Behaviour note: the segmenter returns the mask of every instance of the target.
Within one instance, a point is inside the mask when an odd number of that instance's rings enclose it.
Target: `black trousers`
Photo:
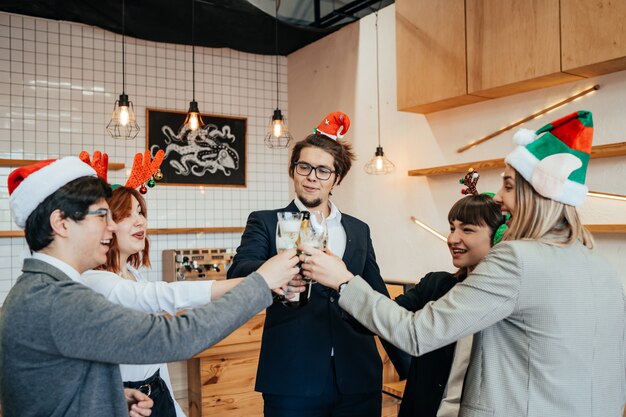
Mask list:
[[[151,417],[176,417],[176,412],[174,402],[166,384],[160,376],[160,372],[158,369],[152,376],[142,381],[130,381],[124,382],[124,387],[137,389],[150,397],[154,403],[152,410]]]
[[[382,410],[382,391],[364,394],[348,395],[339,392],[337,385],[333,359],[332,366],[329,370],[324,389],[321,395],[316,397],[292,396],[269,394],[264,393],[264,417],[380,417]]]

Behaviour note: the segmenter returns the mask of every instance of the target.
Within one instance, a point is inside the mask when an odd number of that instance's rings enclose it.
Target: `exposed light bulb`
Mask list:
[[[198,114],[194,112],[189,114],[189,126],[190,130],[194,131],[199,128]]]
[[[288,127],[286,118],[282,114],[281,110],[277,108],[274,112],[266,131],[266,135],[264,141],[267,147],[272,149],[287,148],[292,140]]]
[[[384,155],[383,148],[378,146],[375,153],[374,157],[368,161],[364,167],[366,173],[372,175],[385,175],[390,173],[394,171],[395,167],[393,163],[387,159]]]
[[[272,123],[274,123],[273,128],[273,135],[277,138],[279,138],[281,136],[282,132],[282,120],[276,120]]]
[[[380,156],[376,158],[376,169],[377,171],[381,171],[383,167],[383,160]]]
[[[127,126],[129,122],[129,113],[128,106],[120,106],[119,119],[119,124],[123,126]]]
[[[128,98],[127,94],[121,94],[116,102],[115,102],[111,118],[106,127],[107,132],[115,139],[134,139],[137,135],[140,129],[137,123],[133,103]]]

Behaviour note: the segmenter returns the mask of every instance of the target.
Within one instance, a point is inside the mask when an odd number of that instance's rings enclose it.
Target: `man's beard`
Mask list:
[[[300,196],[298,196],[298,198],[306,208],[313,208],[317,207],[322,204],[322,199],[318,198],[313,200],[308,200]]]

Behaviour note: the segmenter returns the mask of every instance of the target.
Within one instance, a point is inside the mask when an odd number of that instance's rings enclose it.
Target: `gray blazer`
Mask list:
[[[623,288],[615,271],[601,258],[579,243],[566,247],[557,247],[532,241],[515,241],[498,244],[466,280],[458,284],[443,297],[415,313],[410,312],[372,290],[358,277],[342,290],[339,305],[373,331],[413,355],[421,355],[476,332],[459,417],[622,417],[626,396],[626,303]]]
[[[218,300],[182,315],[169,318],[138,312],[112,303],[82,284],[73,281],[57,268],[37,259],[25,259],[22,274],[5,301],[0,319],[0,396],[5,417],[33,417],[37,416],[60,417],[120,417],[129,416],[123,393],[119,363],[157,363],[187,359],[222,339],[272,302],[271,292],[260,275],[254,273]]]

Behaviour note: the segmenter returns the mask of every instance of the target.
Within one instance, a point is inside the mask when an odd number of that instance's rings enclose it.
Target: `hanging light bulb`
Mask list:
[[[279,75],[278,52],[278,9],[279,5],[278,0],[276,0],[275,7],[275,46],[276,68],[276,86],[277,104],[269,123],[264,141],[267,147],[273,149],[288,148],[292,140],[292,137],[288,129],[286,117],[283,116],[279,106]]]
[[[128,125],[130,116],[129,115],[129,106],[127,105],[121,105],[120,103],[119,108],[120,113],[119,117],[119,121],[122,126],[126,126]]]
[[[274,123],[273,130],[273,134],[276,138],[280,138],[282,134],[282,115],[279,109],[274,116],[273,119],[273,125]]]
[[[125,92],[125,1],[122,1],[122,34],[123,38],[122,45],[122,68],[123,84],[122,93],[114,104],[111,119],[106,127],[107,132],[115,139],[121,139],[130,140],[136,138],[140,129],[136,121],[136,117],[133,104]]]
[[[374,157],[365,164],[364,169],[367,174],[374,175],[385,175],[394,171],[395,165],[388,159],[384,156],[384,152],[380,142],[380,115],[379,82],[379,68],[378,45],[378,10],[375,14],[376,47],[376,75],[377,97],[377,110],[378,132],[378,145],[376,149]]]
[[[192,0],[192,23],[191,27],[192,33],[192,100],[190,103],[186,118],[179,132],[195,131],[205,125],[204,124],[199,109],[198,104],[195,99],[195,23],[195,0]]]
[[[191,100],[190,104],[186,119],[181,129],[186,129],[192,131],[196,130],[204,125],[204,123],[200,114],[198,104],[195,100]]]
[[[390,173],[394,171],[395,165],[388,159],[384,156],[384,152],[382,146],[378,146],[375,153],[374,157],[365,165],[364,169],[367,174],[374,175],[385,175]]]

